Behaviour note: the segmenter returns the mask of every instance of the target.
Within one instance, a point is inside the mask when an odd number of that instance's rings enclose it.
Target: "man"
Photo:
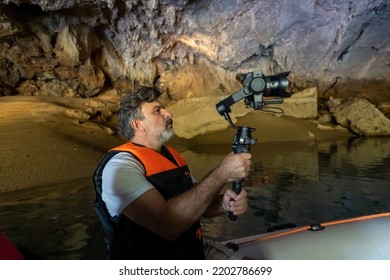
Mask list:
[[[244,190],[237,196],[230,188],[223,195],[219,195],[225,184],[247,177],[251,162],[250,153],[228,154],[218,166],[199,182],[195,182],[184,159],[173,148],[164,145],[174,134],[172,116],[159,99],[160,91],[151,87],[141,87],[136,91],[125,96],[121,102],[118,114],[119,132],[131,141],[111,150],[95,171],[94,180],[97,191],[97,206],[100,202],[99,216],[106,234],[107,258],[112,259],[204,259],[203,242],[199,220],[202,216],[211,217],[230,211],[236,215],[242,215],[247,209],[247,195]],[[103,195],[100,201],[99,192]]]

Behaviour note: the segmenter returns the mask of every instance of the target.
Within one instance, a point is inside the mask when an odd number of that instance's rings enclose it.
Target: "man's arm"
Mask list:
[[[123,212],[129,219],[168,240],[174,240],[182,233],[195,223],[206,211],[222,189],[225,183],[231,182],[246,177],[248,173],[251,160],[251,155],[248,153],[243,153],[235,154],[231,153],[225,157],[219,166],[212,171],[194,187],[182,194],[166,201],[156,189],[151,189],[147,191],[126,207]]]

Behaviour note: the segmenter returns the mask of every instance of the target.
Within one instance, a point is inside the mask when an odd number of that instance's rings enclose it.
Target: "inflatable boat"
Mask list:
[[[231,251],[231,259],[289,260],[390,260],[390,213],[381,213],[379,214],[371,215],[300,227],[295,227],[291,224],[286,224],[287,229],[277,230],[277,227],[269,230],[272,232],[221,242]]]

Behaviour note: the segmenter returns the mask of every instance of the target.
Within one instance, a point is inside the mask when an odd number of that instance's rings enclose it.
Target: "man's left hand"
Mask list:
[[[242,189],[240,193],[237,195],[233,190],[229,189],[224,193],[222,200],[222,205],[221,205],[224,210],[228,212],[232,212],[234,215],[238,216],[246,212],[248,207],[247,193],[246,193],[245,189]]]

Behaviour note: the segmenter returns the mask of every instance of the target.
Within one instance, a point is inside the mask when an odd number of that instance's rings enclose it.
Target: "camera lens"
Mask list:
[[[287,76],[288,76],[290,72],[284,72],[276,75],[266,76],[264,77],[266,82],[266,89],[264,95],[265,96],[272,96],[289,97],[292,95],[291,94],[285,91],[289,83]]]

